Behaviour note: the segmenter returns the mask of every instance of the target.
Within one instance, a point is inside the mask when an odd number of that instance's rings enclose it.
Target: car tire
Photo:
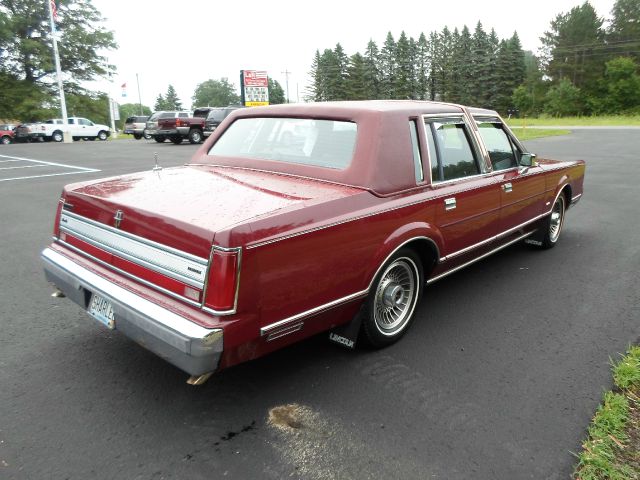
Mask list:
[[[172,137],[170,138],[171,142],[175,144],[176,145],[180,145],[182,142],[182,137],[181,137],[177,136],[179,137]]]
[[[97,136],[98,139],[102,141],[106,141],[108,137],[108,136],[107,132],[103,131],[100,131]]]
[[[165,137],[161,135],[158,135],[153,137],[156,142],[161,143],[165,142]]]
[[[203,134],[201,130],[197,129],[192,129],[189,131],[188,138],[190,143],[193,144],[198,144],[202,142],[203,140]]]
[[[146,131],[148,130],[144,129],[142,134],[145,140],[149,140],[153,137]]]
[[[412,249],[402,248],[389,259],[380,270],[371,285],[363,310],[361,336],[364,342],[373,348],[382,348],[396,342],[405,334],[413,320],[416,307],[420,299],[424,280],[423,267],[419,257]]]
[[[7,135],[4,135],[0,140],[0,144],[7,145],[12,143],[11,137]]]
[[[561,192],[555,201],[550,215],[545,220],[543,223],[544,236],[541,242],[541,248],[546,249],[553,248],[558,241],[563,227],[566,210],[566,198],[563,191]]]
[[[64,137],[62,132],[58,130],[57,130],[55,131],[54,131],[51,137],[53,141],[59,143],[63,141]]]
[[[74,140],[72,141],[78,141],[82,138],[80,137],[75,136],[71,138]]]
[[[133,134],[134,139],[139,140],[143,137],[142,136],[141,134]]]

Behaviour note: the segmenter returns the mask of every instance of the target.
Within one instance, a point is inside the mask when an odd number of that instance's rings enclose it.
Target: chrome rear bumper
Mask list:
[[[88,308],[92,293],[97,293],[111,301],[114,310],[115,328],[141,345],[181,369],[192,375],[201,375],[216,370],[223,348],[223,329],[207,329],[144,298],[109,281],[50,248],[46,248],[41,254],[46,278],[67,296],[85,310]]]

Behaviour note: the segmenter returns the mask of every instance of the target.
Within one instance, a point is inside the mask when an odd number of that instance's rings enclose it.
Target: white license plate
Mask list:
[[[115,324],[113,306],[109,300],[97,294],[93,294],[92,298],[89,305],[88,313],[93,317],[110,329],[115,329]]]

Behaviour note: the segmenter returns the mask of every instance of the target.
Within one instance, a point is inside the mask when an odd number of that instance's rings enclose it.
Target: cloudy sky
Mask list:
[[[535,1],[495,0],[487,1],[469,0],[421,1],[399,0],[389,1],[323,0],[316,2],[285,0],[258,1],[166,0],[140,0],[132,1],[92,0],[106,19],[106,27],[114,31],[120,49],[107,53],[110,62],[118,68],[112,82],[100,82],[92,87],[108,92],[121,103],[137,103],[136,73],[139,77],[142,103],[152,107],[158,94],[166,91],[168,84],[173,84],[185,106],[190,106],[195,87],[204,80],[226,77],[238,87],[240,69],[263,70],[286,87],[285,71],[289,71],[289,96],[292,102],[302,96],[309,80],[308,73],[316,49],[332,48],[340,41],[347,54],[363,52],[370,38],[381,46],[389,30],[397,40],[402,31],[416,38],[423,32],[439,31],[446,25],[452,29],[467,24],[472,31],[479,19],[488,32],[493,26],[500,38],[508,38],[517,30],[524,48],[535,52],[540,46],[539,38],[556,15],[581,4],[581,0],[539,0]],[[590,0],[600,17],[608,18],[615,0]],[[127,98],[122,98],[120,85],[127,83]]]

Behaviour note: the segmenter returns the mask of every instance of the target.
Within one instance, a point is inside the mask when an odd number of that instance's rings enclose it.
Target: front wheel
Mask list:
[[[134,139],[139,140],[143,137],[142,136],[141,134],[133,134]]]
[[[11,143],[11,137],[10,137],[6,135],[4,136],[2,136],[1,140],[0,138],[0,143],[4,145],[7,145]]]
[[[143,136],[145,140],[150,140],[152,137],[145,128],[143,131]]]
[[[97,138],[102,141],[108,140],[107,139],[108,137],[107,132],[104,131],[100,131],[98,134]]]
[[[543,225],[544,230],[545,232],[541,247],[546,249],[553,248],[558,241],[563,227],[566,208],[566,200],[564,193],[560,193],[553,206],[551,213],[547,218]]]
[[[165,136],[159,135],[153,137],[155,141],[159,143],[163,143],[165,140]]]
[[[63,133],[60,131],[54,131],[52,135],[52,140],[59,143],[63,141]]]
[[[376,348],[381,348],[396,342],[404,335],[413,320],[415,309],[421,295],[423,284],[423,269],[420,259],[412,249],[403,248],[395,254],[385,265],[373,281],[365,306],[362,327],[362,335],[365,342]]]

